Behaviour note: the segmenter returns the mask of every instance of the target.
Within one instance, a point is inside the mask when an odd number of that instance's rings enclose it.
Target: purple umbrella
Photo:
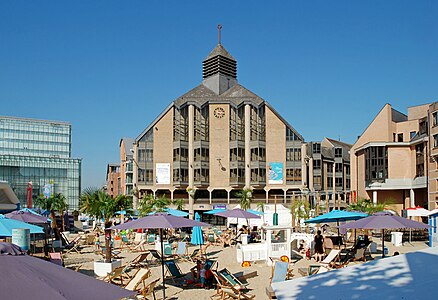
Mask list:
[[[410,229],[422,229],[431,227],[430,225],[422,223],[401,217],[388,213],[380,212],[365,218],[352,222],[344,224],[339,226],[340,229],[375,229],[382,230],[382,257],[384,257],[384,229],[395,229],[399,228]]]
[[[27,299],[40,300],[92,299],[94,300],[119,299],[134,295],[136,292],[127,290],[69,269],[64,268],[55,264],[27,255],[0,255],[0,268],[4,274],[0,283],[0,288],[2,295],[8,299],[15,300]]]
[[[164,251],[162,229],[173,228],[193,227],[198,226],[204,227],[211,226],[210,224],[197,221],[164,213],[157,213],[155,214],[146,216],[137,220],[111,227],[110,229],[126,230],[127,229],[137,229],[148,228],[159,229],[160,240],[161,246],[161,262],[162,266],[163,286],[163,299],[166,299],[165,294],[164,266]]]
[[[16,220],[21,221],[26,223],[43,224],[48,222],[48,218],[37,214],[26,211],[19,210],[21,211],[14,211],[5,215],[7,218]]]
[[[260,216],[246,211],[239,208],[235,208],[235,209],[223,211],[223,212],[216,213],[215,215],[228,218],[232,217],[237,218],[254,219],[258,219],[262,218]]]
[[[4,242],[0,242],[0,254],[3,255],[22,255],[26,254],[26,251],[22,250],[18,245],[12,243]]]

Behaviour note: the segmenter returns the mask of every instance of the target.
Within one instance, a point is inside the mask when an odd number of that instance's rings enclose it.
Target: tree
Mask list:
[[[53,232],[56,240],[60,240],[60,234],[59,229],[56,222],[56,212],[63,212],[67,208],[67,204],[65,196],[61,193],[57,193],[47,198],[42,194],[37,198],[35,200],[36,205],[42,209],[50,211],[50,217],[52,221],[51,226]],[[61,216],[62,219],[62,213]]]
[[[154,198],[153,194],[149,194],[144,197],[144,198],[140,200],[139,207],[139,212],[140,216],[145,216],[152,212],[164,212],[166,208],[167,208],[172,204],[171,200],[164,195],[159,196],[158,198]]]
[[[257,210],[261,211],[259,212],[264,212],[265,204],[264,202],[257,202],[256,207],[257,205]]]
[[[239,206],[240,204],[241,209],[245,210],[249,209],[252,201],[252,193],[251,189],[243,189],[243,190],[236,193],[236,195],[239,199],[238,200]]]
[[[292,214],[292,218],[297,220],[299,225],[301,220],[302,219],[306,220],[310,218],[310,214],[311,208],[310,204],[307,198],[301,197],[294,201],[292,206],[290,208],[290,213]]]
[[[86,190],[81,194],[80,201],[80,210],[85,213],[98,219],[104,219],[106,231],[106,235],[110,235],[105,237],[106,257],[105,262],[111,262],[111,249],[110,247],[111,231],[107,229],[113,224],[110,220],[114,215],[117,211],[130,208],[132,203],[131,199],[124,195],[118,195],[117,197],[113,198],[104,191],[96,189],[91,188]]]
[[[185,205],[185,200],[183,199],[174,199],[172,202],[173,206],[174,204],[176,208],[178,210],[183,210]]]
[[[377,203],[377,204],[373,203],[370,199],[357,199],[359,200],[355,203],[351,203],[347,206],[346,210],[351,211],[356,211],[363,212],[369,214],[373,214],[377,212],[385,210],[385,208],[389,205],[394,202],[392,199],[388,199],[381,203]]]

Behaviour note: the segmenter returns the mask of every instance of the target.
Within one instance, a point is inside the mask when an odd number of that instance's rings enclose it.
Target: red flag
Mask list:
[[[27,202],[27,206],[28,208],[32,208],[32,182],[28,182],[27,193],[26,192]]]

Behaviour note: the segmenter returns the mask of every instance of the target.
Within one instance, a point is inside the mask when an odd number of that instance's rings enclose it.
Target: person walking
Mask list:
[[[314,242],[315,256],[316,261],[319,262],[321,261],[324,254],[324,238],[322,235],[320,230],[318,230],[317,233],[314,238]]]

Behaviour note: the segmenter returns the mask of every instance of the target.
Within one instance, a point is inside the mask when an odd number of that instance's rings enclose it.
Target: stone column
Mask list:
[[[250,166],[251,162],[251,152],[250,145],[251,135],[250,137],[251,131],[250,132],[251,128],[250,129],[251,121],[251,108],[249,104],[246,104],[245,107],[245,187],[246,189],[250,188],[251,176],[251,170]]]
[[[413,189],[410,189],[410,207],[414,208],[415,206],[415,193]]]
[[[378,200],[378,195],[377,190],[374,190],[373,193],[373,199],[372,199],[374,204],[377,204]]]
[[[188,108],[188,158],[189,170],[188,168],[189,183],[188,187],[193,191],[195,187],[194,186],[194,171],[193,167],[194,161],[194,107],[191,103]],[[194,218],[194,200],[195,192],[191,192],[189,195],[189,218],[192,219]]]

